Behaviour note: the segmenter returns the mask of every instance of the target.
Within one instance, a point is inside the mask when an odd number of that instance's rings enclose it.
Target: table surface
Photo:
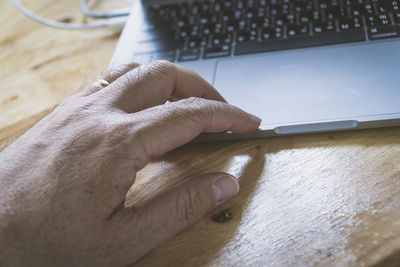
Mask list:
[[[279,137],[264,139],[186,145],[154,160],[138,174],[138,178],[129,195],[129,204],[136,203],[190,176],[213,171],[225,171],[238,177],[241,188],[239,195],[180,234],[176,236],[137,262],[136,266],[196,266],[200,265],[223,266],[282,266],[302,265],[335,266],[400,266],[400,138],[400,127],[348,132]],[[66,97],[78,91],[86,84],[96,79],[107,66],[120,33],[121,29],[104,29],[85,31],[68,31],[49,28],[26,19],[7,1],[0,1],[0,81],[0,148],[29,128]],[[29,8],[45,16],[59,20],[85,21],[79,10],[79,0],[39,1],[25,1]],[[92,1],[94,6],[126,4],[129,0],[109,1]],[[232,217],[223,222],[215,222],[228,210]]]

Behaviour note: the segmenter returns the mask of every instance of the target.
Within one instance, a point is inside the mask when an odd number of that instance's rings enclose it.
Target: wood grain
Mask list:
[[[154,160],[139,173],[135,184],[130,191],[127,203],[132,204],[139,202],[190,176],[211,171],[225,171],[238,177],[241,187],[239,195],[188,229],[153,251],[133,266],[292,266],[296,265],[337,266],[400,266],[400,127],[349,132],[319,134],[230,142],[187,145]],[[4,30],[0,32],[0,148],[25,131],[49,112],[64,98],[78,91],[87,83],[97,78],[106,67],[118,38],[120,29],[104,29],[88,31],[65,31],[48,28],[28,20],[16,11],[8,1],[0,1],[0,22]],[[76,22],[84,20],[79,11],[79,1],[57,0],[25,1],[35,11],[58,20],[68,18]],[[213,218],[229,208],[232,218],[222,223],[215,222]],[[111,1],[96,1],[93,5],[100,5]]]

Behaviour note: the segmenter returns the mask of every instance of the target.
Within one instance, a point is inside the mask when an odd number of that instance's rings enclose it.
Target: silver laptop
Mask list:
[[[262,123],[258,132],[242,135],[228,133],[202,135],[200,139],[211,140],[260,137],[304,133],[384,127],[400,125],[400,0],[350,0],[199,0],[136,0],[133,9],[116,48],[111,65],[136,61],[142,63],[163,59],[171,61],[196,71],[206,80],[216,87],[228,102],[262,118]]]

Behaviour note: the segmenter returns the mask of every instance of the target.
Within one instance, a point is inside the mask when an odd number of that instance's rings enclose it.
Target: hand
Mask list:
[[[2,266],[120,266],[132,263],[239,192],[239,185],[233,177],[224,173],[212,173],[192,177],[144,203],[132,207],[124,205],[127,192],[134,182],[136,172],[145,166],[149,160],[190,141],[202,132],[219,132],[228,130],[239,133],[257,130],[261,120],[225,102],[215,89],[193,72],[168,62],[161,61],[145,65],[131,64],[112,69],[103,78],[112,83],[104,88],[99,84],[95,83],[67,99],[51,113],[8,147],[0,155],[0,261]]]

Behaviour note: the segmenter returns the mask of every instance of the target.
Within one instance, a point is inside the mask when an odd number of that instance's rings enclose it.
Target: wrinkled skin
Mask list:
[[[164,61],[144,65],[132,64],[110,69],[103,78],[112,84],[105,87],[95,83],[67,99],[50,114],[0,153],[0,261],[2,266],[123,266],[135,261],[239,192],[238,182],[231,176],[224,173],[210,173],[190,178],[145,202],[133,207],[124,205],[127,192],[134,182],[136,173],[151,159],[188,142],[202,132],[219,132],[228,130],[239,133],[256,130],[261,122],[258,118],[226,103],[215,89],[193,72]]]

